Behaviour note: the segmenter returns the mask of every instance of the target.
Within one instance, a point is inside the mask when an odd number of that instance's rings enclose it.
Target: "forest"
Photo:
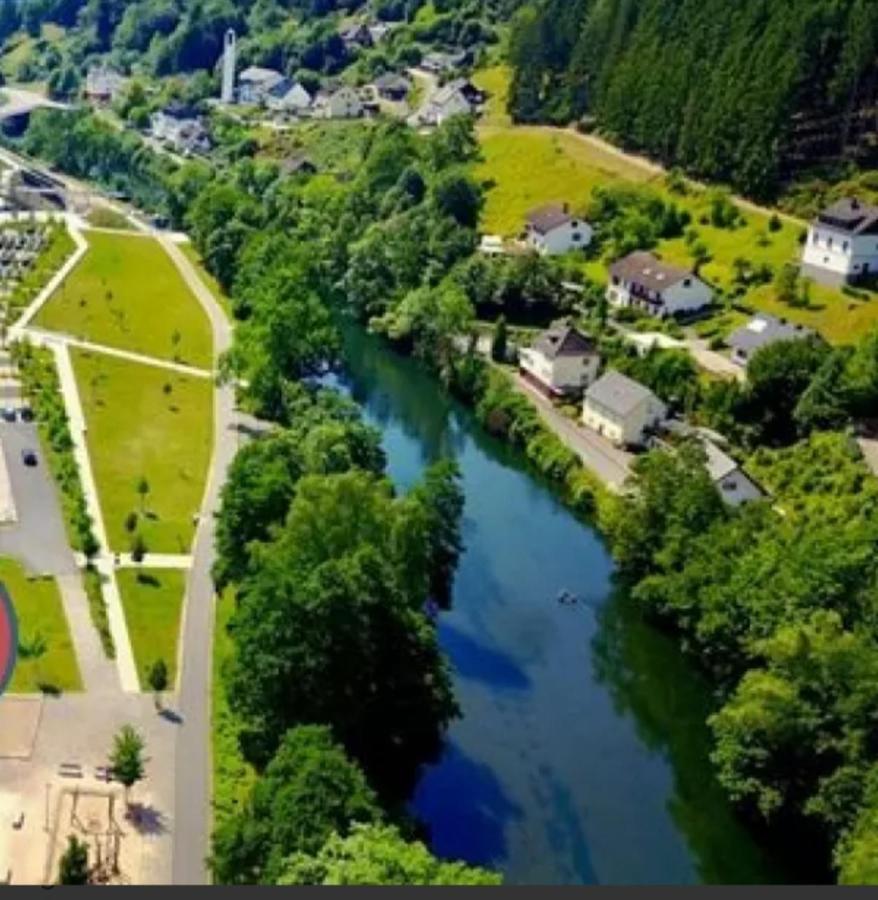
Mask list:
[[[836,169],[844,160],[874,165],[874,145],[869,142],[878,94],[878,6],[870,0],[789,0],[783,3],[743,0],[533,0],[516,14],[509,52],[514,72],[509,109],[517,121],[565,124],[576,120],[601,130],[625,146],[708,179],[725,182],[754,197],[771,198],[782,183],[803,170]]]

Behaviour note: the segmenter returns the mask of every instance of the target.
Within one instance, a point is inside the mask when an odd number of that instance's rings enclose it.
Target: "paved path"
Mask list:
[[[110,629],[116,649],[116,663],[122,688],[125,692],[139,692],[140,686],[113,564],[109,551],[109,542],[100,506],[98,493],[85,438],[86,425],[74,372],[67,345],[62,342],[51,345],[55,354],[61,389],[70,425],[70,430],[74,445],[73,452],[79,471],[88,510],[101,551],[94,561],[96,567],[104,579],[103,589]]]
[[[81,339],[65,334],[31,326],[18,329],[17,336],[26,336],[32,343],[43,346],[52,346],[60,344],[90,352],[99,353],[136,363],[164,369],[188,376],[209,379],[213,379],[216,375],[211,371],[118,348]]]
[[[123,568],[173,569],[190,569],[192,564],[192,557],[188,555],[160,554],[146,554],[140,562],[136,562],[129,553],[122,553],[117,556],[117,566]]]
[[[878,476],[878,438],[865,436],[857,438],[857,442],[863,455],[865,462],[874,475]]]
[[[599,478],[607,487],[615,492],[620,492],[630,472],[630,466],[634,456],[617,448],[603,437],[576,423],[555,408],[552,402],[517,374],[513,380],[517,388],[531,399],[546,424],[566,446],[578,455],[585,466]]]
[[[181,641],[182,655],[179,694],[179,712],[183,720],[177,741],[175,799],[176,820],[172,870],[174,884],[207,884],[209,880],[206,862],[211,824],[211,679],[215,596],[211,570],[214,560],[215,514],[228,467],[237,452],[240,435],[237,426],[233,386],[225,385],[215,390],[215,436],[214,453],[193,550],[192,566],[188,579]],[[217,356],[230,347],[232,336],[231,327],[221,307],[173,240],[159,234],[159,239],[208,315],[214,335],[214,351]]]

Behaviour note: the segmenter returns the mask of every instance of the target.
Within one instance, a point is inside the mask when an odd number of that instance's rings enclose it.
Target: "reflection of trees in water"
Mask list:
[[[710,735],[705,722],[711,711],[711,693],[705,680],[685,657],[673,639],[645,621],[631,599],[618,587],[599,615],[599,627],[594,639],[592,657],[596,679],[607,687],[618,712],[632,716],[639,738],[654,751],[659,752],[669,761],[675,782],[669,804],[670,814],[686,838],[695,860],[700,879],[709,883],[750,883],[786,881],[796,877],[796,872],[787,871],[760,846],[757,837],[738,819],[715,776],[709,759]]]

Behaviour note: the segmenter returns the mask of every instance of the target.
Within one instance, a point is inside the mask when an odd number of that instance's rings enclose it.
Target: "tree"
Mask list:
[[[492,337],[491,350],[491,356],[494,361],[500,363],[505,363],[507,360],[507,328],[505,316],[501,315],[496,321]]]
[[[775,278],[774,288],[777,299],[781,302],[793,305],[797,303],[799,295],[799,271],[797,265],[790,263],[786,263],[779,269]]]
[[[457,862],[438,860],[421,842],[406,842],[393,826],[356,824],[346,838],[335,833],[315,855],[300,853],[292,855],[286,863],[279,884],[290,885],[498,885],[503,880],[498,873]]]
[[[136,531],[132,536],[130,547],[130,552],[132,561],[139,564],[143,561],[148,551],[148,547],[144,537],[140,531]]]
[[[161,694],[168,688],[169,678],[167,665],[163,659],[159,658],[151,664],[147,672],[147,684],[154,693],[156,709],[161,709]]]
[[[294,852],[315,853],[333,833],[346,834],[352,823],[378,821],[382,814],[360,768],[348,759],[326,726],[308,725],[295,728],[286,733],[264,774],[256,781],[241,812],[221,825],[214,836],[211,866],[217,881],[224,884],[274,883],[283,869],[285,859]]]
[[[150,492],[150,486],[146,477],[142,475],[138,480],[136,486],[136,490],[140,498],[141,513],[145,512],[145,507],[146,499]]]
[[[110,756],[110,767],[114,776],[125,787],[126,806],[130,806],[130,788],[145,776],[144,743],[139,733],[131,725],[126,725],[115,735]]]
[[[61,857],[59,863],[58,883],[62,885],[84,885],[89,884],[88,846],[84,841],[80,841],[75,835],[69,835],[67,847]]]
[[[473,180],[466,176],[453,171],[449,171],[441,174],[436,181],[432,191],[435,203],[440,212],[454,219],[459,225],[471,228],[476,227],[483,202],[481,190]]]

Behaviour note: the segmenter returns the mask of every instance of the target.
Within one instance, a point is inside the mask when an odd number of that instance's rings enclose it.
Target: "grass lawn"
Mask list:
[[[150,238],[90,231],[86,236],[91,248],[36,318],[36,324],[45,328],[66,333],[101,344],[207,368],[212,366],[212,338],[208,320],[197,300],[188,289],[175,266],[158,242]]]
[[[234,594],[229,590],[217,599],[212,664],[211,717],[213,782],[212,787],[212,801],[215,827],[220,825],[241,808],[256,777],[255,771],[243,757],[238,740],[239,724],[227,701],[222,678],[222,668],[235,650],[227,629],[235,607]]]
[[[86,217],[89,224],[96,228],[110,229],[128,231],[133,230],[133,226],[127,217],[122,213],[108,207],[101,206],[97,206],[90,211]]]
[[[54,691],[77,691],[82,689],[81,677],[61,599],[59,587],[53,578],[32,578],[18,562],[4,557],[0,562],[0,578],[9,592],[18,620],[19,642],[19,659],[8,689],[10,693],[35,693],[42,688]],[[45,641],[46,651],[41,658],[25,658],[22,648],[32,644],[39,636]]]
[[[159,659],[163,659],[168,668],[169,690],[173,690],[176,683],[178,646],[186,573],[180,570],[143,569],[118,569],[117,577],[129,635],[142,689],[148,691],[147,672],[150,666]]]
[[[533,126],[512,126],[504,113],[509,71],[501,65],[476,72],[475,80],[493,95],[479,130],[483,159],[475,168],[475,175],[488,189],[481,225],[484,232],[512,236],[520,233],[528,210],[550,202],[569,202],[574,209],[586,209],[595,186],[617,182],[646,184],[665,196],[670,196],[663,175],[639,166],[634,159],[617,154],[570,131]],[[743,223],[734,229],[720,229],[705,223],[710,204],[706,192],[692,186],[685,195],[673,194],[673,201],[690,212],[693,226],[713,257],[702,269],[702,276],[718,288],[728,289],[734,280],[733,262],[740,257],[755,265],[768,264],[775,272],[788,262],[799,261],[800,239],[807,225],[783,219],[780,230],[770,231],[771,210],[741,209]],[[765,284],[741,299],[744,304],[813,327],[832,343],[850,343],[878,323],[878,293],[871,293],[865,301],[849,297],[839,290],[818,285],[812,287],[812,304],[807,308],[794,308],[777,301],[772,284]],[[654,252],[671,263],[691,266],[694,262],[683,238],[661,242]],[[584,272],[601,283],[607,278],[607,260],[593,260],[583,264]]]
[[[194,532],[193,517],[200,509],[213,442],[213,385],[211,380],[186,376],[100,354],[74,350],[72,357],[88,429],[87,441],[111,549],[127,553],[131,545],[131,536],[126,529],[126,518],[134,511],[149,552],[188,553]],[[142,476],[150,486],[141,511],[141,498],[136,489]]]
[[[200,277],[222,307],[230,321],[233,319],[231,301],[212,274],[208,271],[198,251],[190,241],[178,245],[183,254],[187,257],[196,269]]]

